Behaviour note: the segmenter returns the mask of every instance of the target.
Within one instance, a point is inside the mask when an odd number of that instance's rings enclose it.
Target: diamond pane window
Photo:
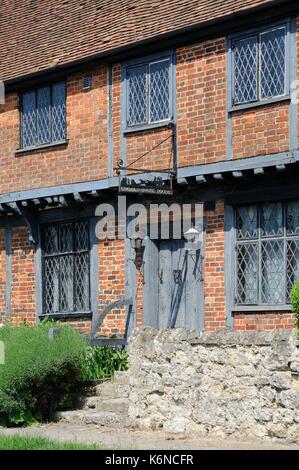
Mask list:
[[[46,226],[43,231],[43,285],[44,313],[48,314],[55,313],[63,313],[88,312],[90,309],[90,272],[89,227],[88,221],[58,224]]]
[[[50,142],[50,87],[40,88],[37,92],[37,138],[38,142],[42,144],[45,143]]]
[[[58,141],[66,139],[66,102],[65,83],[58,83],[53,86],[52,91],[52,141]]]
[[[256,304],[258,299],[258,245],[256,244],[246,243],[248,244],[240,245],[238,246],[237,257],[237,293],[238,303],[247,304]]]
[[[244,36],[236,36],[232,41],[232,88],[232,106],[239,106],[248,103],[260,102],[288,95],[287,73],[286,75],[289,43],[288,36],[288,31],[289,25],[287,23],[268,29],[259,28],[255,34]]]
[[[290,292],[294,284],[299,278],[299,200],[285,203],[280,202],[274,203],[269,203],[240,207],[236,208],[236,287],[235,300],[238,305],[270,305],[285,305],[290,303]]]
[[[170,86],[169,79],[169,60],[164,61],[166,60],[150,64],[150,121],[155,122],[162,121],[169,118],[170,111],[169,102],[169,90]]]
[[[133,68],[128,71],[128,125],[131,126],[143,124],[147,123],[147,75],[145,66],[142,66]]]
[[[284,281],[284,245],[282,240],[276,241],[271,241],[262,242],[261,259],[261,291],[262,303],[270,303],[279,304],[284,302],[284,288],[285,290]]]
[[[289,202],[287,206],[287,233],[291,235],[299,235],[299,206],[297,202]]]
[[[258,59],[257,54],[258,50],[257,45],[257,37],[253,37],[238,41],[235,44],[235,59],[234,63],[235,77],[234,83],[235,89],[235,104],[240,104],[257,100],[257,75]]]
[[[23,94],[22,111],[22,137],[23,147],[30,147],[34,145],[36,140],[36,96],[34,92],[33,92]]]
[[[282,203],[272,203],[270,204],[263,204],[261,211],[261,221],[262,235],[267,237],[268,236],[283,235],[283,208]]]
[[[49,87],[43,87],[33,91],[23,94],[22,99],[21,134],[21,148],[26,148],[33,147],[49,143],[62,141],[66,139],[66,96],[64,83],[59,83]]]
[[[237,235],[239,239],[256,238],[257,236],[257,210],[256,206],[248,206],[246,207],[241,207],[237,209],[237,228],[238,230]]]
[[[285,70],[286,60],[285,62],[286,54],[286,28],[284,27],[261,34],[261,98],[264,99],[285,94]]]
[[[170,70],[171,62],[169,56],[168,58],[154,61],[144,61],[139,65],[130,66],[126,68],[126,80],[127,86],[126,90],[127,96],[126,100],[127,108],[127,127],[140,126],[144,126],[163,121],[169,120],[171,116],[171,89]]]
[[[299,280],[299,240],[288,240],[287,245],[287,298],[288,304],[290,301],[290,293],[293,286],[295,282]]]

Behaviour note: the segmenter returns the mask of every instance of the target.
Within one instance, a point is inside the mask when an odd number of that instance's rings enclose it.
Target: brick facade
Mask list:
[[[4,105],[0,105],[0,161],[1,167],[0,194],[59,185],[108,179],[109,151],[113,153],[113,167],[125,157],[128,165],[143,154],[148,153],[137,163],[138,168],[157,171],[172,166],[172,129],[165,127],[126,134],[122,134],[122,119],[121,66],[118,62],[112,66],[112,86],[110,90],[112,101],[109,106],[108,66],[101,65],[67,77],[67,144],[41,150],[27,151],[21,154],[15,153],[19,146],[19,99],[16,93],[9,94]],[[226,161],[227,156],[228,133],[227,96],[228,77],[226,37],[220,37],[177,48],[176,53],[176,82],[177,152],[179,168]],[[232,136],[232,160],[290,151],[290,133],[289,102],[282,102],[235,112],[231,114]],[[226,297],[224,260],[225,256],[224,201],[217,200],[215,210],[206,211],[204,282],[205,330],[210,331],[226,327]],[[34,248],[28,239],[27,229],[14,226],[12,240],[11,267],[11,319],[13,323],[25,320],[32,325],[36,320],[36,281]],[[98,293],[99,309],[126,294],[125,259],[125,240],[107,240],[98,242],[99,266]],[[293,315],[289,312],[234,313],[234,327],[239,330],[252,329],[288,328],[293,326]],[[5,321],[6,299],[6,262],[5,229],[0,229],[0,308],[1,322]],[[124,333],[125,309],[110,312],[103,325],[101,334],[108,336]],[[137,267],[137,326],[142,325],[142,303],[144,286],[141,271]],[[91,323],[89,319],[77,319],[69,322],[85,333],[89,331]],[[83,92],[82,81],[85,73],[92,76],[92,90]],[[113,192],[104,200],[114,200],[117,193]],[[109,114],[112,110],[112,128],[109,130]],[[299,64],[299,44],[296,51]],[[140,268],[142,261],[140,253],[138,263]],[[154,146],[159,146],[152,152],[148,152]]]

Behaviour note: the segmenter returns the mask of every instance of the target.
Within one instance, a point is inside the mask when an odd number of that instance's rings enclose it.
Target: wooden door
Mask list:
[[[181,240],[158,241],[158,305],[157,328],[175,328],[198,329],[200,321],[200,313],[199,309],[201,290],[200,286],[201,282],[201,261],[199,256],[195,254],[191,254],[185,251],[185,241]]]

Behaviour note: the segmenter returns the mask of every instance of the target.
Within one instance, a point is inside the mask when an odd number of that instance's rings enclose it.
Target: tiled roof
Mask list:
[[[6,80],[45,70],[99,53],[106,52],[166,33],[229,15],[242,10],[271,2],[271,0],[0,0],[0,79]]]

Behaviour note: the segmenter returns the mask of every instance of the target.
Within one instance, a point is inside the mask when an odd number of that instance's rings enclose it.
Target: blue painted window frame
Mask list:
[[[64,143],[67,141],[67,109],[66,105],[67,101],[67,86],[65,81],[59,81],[32,89],[29,89],[23,92],[20,96],[20,141],[19,148],[17,152],[22,151],[28,151],[36,149],[54,145]],[[36,131],[36,135],[35,144],[31,146],[24,146],[23,131],[23,112],[24,114],[23,104],[24,96],[29,93],[34,93],[35,97],[35,109]],[[64,85],[65,107],[65,114],[64,119],[65,123],[64,128],[64,135],[62,139],[58,140],[53,139],[53,112],[52,114],[53,106],[53,88],[58,85]],[[50,137],[48,141],[43,143],[39,142],[38,137],[38,127],[37,123],[38,109],[37,99],[39,90],[44,88],[49,89],[49,93],[50,97],[48,110],[50,118],[49,119],[49,129]]]
[[[89,317],[92,315],[94,308],[92,308],[92,277],[94,274],[92,267],[92,258],[93,254],[92,245],[92,231],[94,228],[89,217],[69,218],[62,217],[61,219],[52,218],[50,214],[49,221],[41,223],[39,226],[40,240],[40,263],[41,275],[40,286],[42,295],[40,305],[40,311],[39,316],[42,317],[44,316],[56,318],[78,318]],[[79,310],[47,312],[45,301],[45,284],[46,280],[45,267],[45,260],[47,256],[45,253],[45,249],[44,232],[47,227],[54,226],[58,228],[62,225],[66,224],[70,224],[73,226],[77,223],[86,222],[88,227],[88,248],[80,252],[88,253],[88,279],[89,283],[88,288],[88,300],[89,308],[83,312]],[[72,240],[72,251],[67,254],[74,259],[78,255],[74,251],[74,240]],[[53,256],[58,258],[66,254],[59,251]],[[73,296],[75,296],[74,287],[75,286],[73,277]],[[60,289],[60,278],[59,280],[59,291]]]
[[[286,100],[290,100],[290,87],[291,65],[291,52],[292,42],[290,37],[291,35],[291,19],[289,18],[282,21],[272,23],[240,32],[232,34],[228,36],[228,79],[229,83],[228,90],[228,103],[229,111],[235,111],[269,104]],[[282,28],[280,27],[285,27],[286,31],[285,42],[285,93],[282,95],[276,96],[269,98],[261,98],[260,75],[260,36],[263,34],[275,29]],[[253,36],[258,36],[258,55],[257,86],[258,96],[256,100],[237,104],[235,104],[235,92],[234,49],[234,44],[239,41],[247,39]]]
[[[174,51],[166,51],[164,52],[128,61],[122,64],[122,124],[123,132],[127,133],[167,126],[170,123],[174,122],[175,108],[175,55]],[[129,85],[128,80],[128,71],[137,67],[145,66],[149,68],[151,64],[154,64],[167,59],[169,60],[169,114],[168,118],[158,121],[151,122],[148,118],[146,123],[142,124],[130,125],[128,123],[128,105],[129,93],[128,89]],[[147,88],[147,105],[148,109],[147,116],[149,117],[149,106],[150,94]]]
[[[261,218],[261,212],[262,208],[268,201],[254,202],[251,204],[237,205],[232,207],[233,213],[233,230],[231,234],[231,247],[234,254],[230,270],[230,277],[233,281],[232,298],[232,311],[238,311],[242,312],[251,311],[291,311],[290,301],[288,298],[288,291],[287,284],[289,255],[287,251],[287,247],[291,242],[299,244],[299,230],[292,233],[288,231],[288,210],[289,204],[294,203],[299,207],[299,199],[291,200],[274,200],[269,202],[274,203],[280,203],[282,206],[282,221],[280,234],[268,234],[262,233]],[[261,291],[262,287],[261,260],[262,255],[261,246],[270,242],[274,243],[278,241],[283,244],[283,262],[284,302],[268,303],[262,301],[262,296]],[[244,244],[256,244],[257,248],[257,299],[256,303],[243,303],[238,301],[238,293],[237,289],[238,277],[238,268],[237,257],[238,247]],[[239,207],[256,206],[257,210],[257,233],[248,238],[238,238],[237,234],[238,230],[237,215]]]

